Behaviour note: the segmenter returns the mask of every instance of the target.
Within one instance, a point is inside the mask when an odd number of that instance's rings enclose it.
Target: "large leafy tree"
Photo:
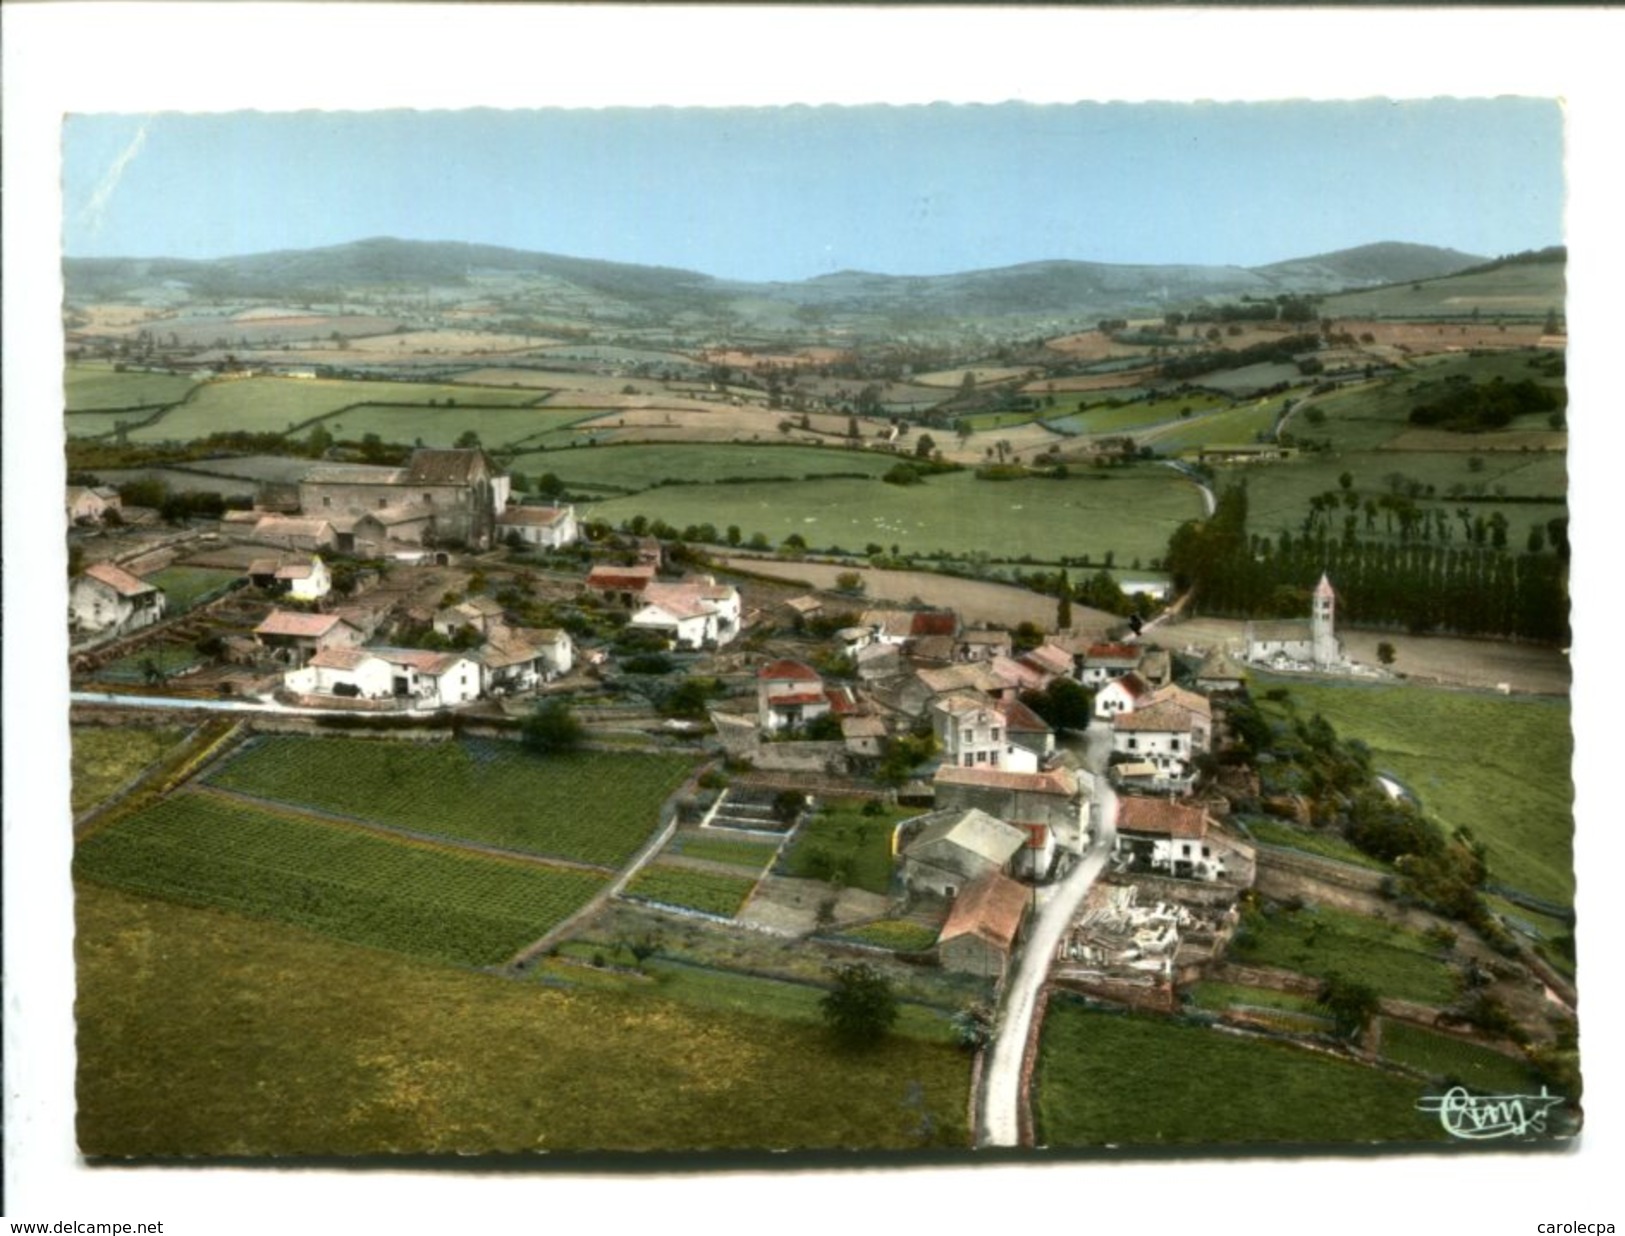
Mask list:
[[[842,1046],[857,1049],[875,1046],[886,1036],[898,1018],[898,1004],[890,980],[867,963],[860,962],[835,967],[833,971],[834,986],[820,1001],[825,1022]]]

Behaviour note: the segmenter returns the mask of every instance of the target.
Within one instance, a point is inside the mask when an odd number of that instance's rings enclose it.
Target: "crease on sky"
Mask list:
[[[143,120],[133,137],[115,157],[80,213],[80,220],[92,235],[99,233],[104,219],[107,206],[116,190],[125,171],[144,146],[150,126],[150,120]]]

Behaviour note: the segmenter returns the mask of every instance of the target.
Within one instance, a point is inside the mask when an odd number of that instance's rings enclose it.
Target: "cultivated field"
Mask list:
[[[1289,689],[1300,715],[1322,714],[1343,737],[1360,739],[1371,748],[1376,766],[1397,776],[1449,832],[1464,826],[1487,845],[1490,879],[1561,904],[1570,904],[1574,893],[1572,736],[1568,698],[1514,697],[1415,686],[1367,686],[1293,683]]]
[[[1389,996],[1439,1006],[1449,1005],[1457,995],[1457,977],[1436,948],[1417,933],[1374,918],[1314,904],[1297,910],[1281,909],[1247,914],[1231,954],[1245,963],[1281,967],[1324,979],[1335,975],[1366,984]]]
[[[893,1039],[870,1053],[840,1052],[818,1022],[819,988],[729,975],[684,982],[650,966],[652,976],[617,979],[582,965],[548,964],[540,983],[517,982],[340,943],[280,924],[137,898],[83,883],[76,898],[78,975],[78,1135],[81,1152],[96,1155],[377,1153],[386,1147],[428,1152],[515,1150],[661,1150],[965,1146],[969,1058],[941,1037],[921,1039],[907,1015]],[[724,1002],[724,978],[738,997]]]
[[[522,352],[558,344],[558,340],[540,335],[528,335],[440,328],[397,332],[393,334],[352,340],[346,350],[369,358],[388,357],[434,356],[441,358],[479,357],[491,354]]]
[[[224,588],[234,580],[242,578],[242,572],[201,567],[171,566],[144,577],[144,581],[162,589],[166,597],[166,613],[174,615],[192,607],[198,600]]]
[[[301,430],[308,422],[359,404],[407,404],[427,407],[431,400],[514,405],[535,401],[536,394],[528,391],[481,390],[476,398],[467,388],[423,383],[355,381],[261,377],[217,380],[201,385],[185,403],[175,405],[155,422],[130,432],[131,442],[186,441],[217,432],[242,430],[263,433]],[[326,427],[337,435],[342,431],[331,421]]]
[[[630,897],[730,918],[736,914],[757,882],[751,877],[729,875],[656,862],[646,867],[628,884],[625,893]]]
[[[891,891],[894,865],[890,842],[897,821],[916,812],[891,807],[872,815],[863,814],[861,802],[840,800],[821,804],[817,812],[800,826],[794,841],[783,858],[783,873],[788,876],[824,880],[836,880],[841,884],[884,895]]]
[[[421,404],[354,407],[333,415],[329,424],[342,424],[345,438],[358,439],[375,432],[385,442],[445,448],[453,446],[465,432],[473,431],[486,449],[506,449],[587,421],[602,414],[591,410],[543,407],[481,407],[467,406],[485,397],[486,391],[463,393],[455,407],[427,407]],[[499,400],[507,397],[508,392],[497,392]]]
[[[508,861],[396,841],[287,811],[263,810],[199,790],[178,793],[80,842],[73,862],[76,877],[159,899],[230,910],[301,926],[334,938],[461,965],[484,966],[502,963],[581,906],[603,886],[603,875]]]
[[[1044,1026],[1034,1084],[1034,1117],[1040,1146],[1122,1146],[1279,1144],[1328,1145],[1355,1142],[1425,1142],[1444,1138],[1436,1119],[1416,1111],[1417,1082],[1308,1051],[1285,1043],[1239,1037],[1156,1018],[1089,1010],[1063,997],[1052,1001]],[[1169,1061],[1179,1061],[1178,1083],[1169,1082]]]
[[[625,862],[655,830],[662,802],[684,781],[693,764],[682,757],[588,752],[537,757],[515,744],[481,740],[405,744],[378,740],[270,736],[258,738],[207,778],[222,788],[379,823],[531,853],[614,867]],[[606,783],[616,786],[613,796],[603,794]]]
[[[1538,1084],[1532,1073],[1518,1061],[1503,1054],[1447,1035],[1439,1034],[1405,1023],[1385,1019],[1381,1026],[1381,1052],[1385,1058],[1425,1073],[1441,1083],[1463,1084],[1480,1093],[1501,1094],[1531,1093],[1531,1087]]]

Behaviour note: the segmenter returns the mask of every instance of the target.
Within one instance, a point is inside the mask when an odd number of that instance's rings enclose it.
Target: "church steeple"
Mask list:
[[[1318,666],[1329,666],[1340,660],[1334,631],[1336,595],[1327,575],[1323,573],[1313,595],[1311,615],[1311,633],[1313,662]]]

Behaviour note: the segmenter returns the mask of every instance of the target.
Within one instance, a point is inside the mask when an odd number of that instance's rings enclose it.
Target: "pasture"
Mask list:
[[[230,583],[243,577],[243,572],[203,567],[170,566],[144,577],[144,581],[161,589],[166,596],[166,614],[176,614],[189,609],[201,599],[225,589]]]
[[[516,982],[339,943],[301,930],[80,885],[76,899],[78,973],[78,1139],[87,1155],[266,1154],[527,1150],[888,1149],[967,1143],[968,1056],[947,1042],[912,1037],[908,1020],[874,1053],[840,1052],[817,1021],[818,988],[739,978],[740,998],[728,1007],[668,997],[665,975],[627,981],[621,991]],[[764,989],[797,986],[796,1018],[779,1015],[782,1001],[761,998]]]
[[[73,726],[70,731],[71,745],[71,810],[77,815],[97,804],[175,747],[186,733],[179,727],[91,726]]]
[[[66,367],[64,380],[66,412],[75,413],[148,407],[173,403],[183,399],[196,383],[196,379],[180,375],[115,371],[110,363],[90,362],[70,363]]]
[[[1457,995],[1457,976],[1435,948],[1417,933],[1373,918],[1319,904],[1294,910],[1283,907],[1247,912],[1232,947],[1232,955],[1243,963],[1282,967],[1325,980],[1333,974],[1372,986],[1381,994],[1438,1006],[1448,1005]]]
[[[1165,428],[1146,434],[1143,441],[1154,446],[1161,453],[1173,453],[1199,447],[1253,444],[1275,424],[1281,405],[1280,399],[1269,399],[1185,419]]]
[[[1424,1073],[1439,1083],[1462,1084],[1482,1093],[1503,1094],[1529,1093],[1538,1084],[1532,1072],[1516,1059],[1482,1046],[1391,1019],[1384,1019],[1381,1026],[1381,1053],[1385,1058]]]
[[[592,872],[549,868],[397,841],[287,811],[265,810],[195,789],[168,797],[80,843],[74,858],[74,876],[145,896],[229,910],[304,927],[335,938],[459,965],[486,966],[500,964],[588,901],[603,885],[604,877]]]
[[[1562,307],[1566,297],[1566,272],[1563,262],[1511,264],[1496,270],[1327,296],[1320,307],[1322,315],[1340,320],[1372,318],[1468,318],[1475,309],[1490,319],[1497,315],[1542,319],[1549,309]],[[1476,324],[1478,330],[1495,330],[1493,320]]]
[[[795,877],[837,881],[844,885],[883,895],[891,892],[894,866],[891,850],[892,831],[899,820],[917,812],[891,807],[872,815],[863,814],[863,803],[856,800],[836,800],[820,803],[818,810],[800,826],[784,856],[781,873]]]
[[[512,460],[511,468],[532,475],[552,473],[567,485],[636,493],[666,482],[696,484],[762,477],[773,482],[843,473],[859,473],[876,479],[898,463],[896,456],[878,452],[798,446],[715,444],[630,444],[607,447],[521,454]],[[721,498],[722,489],[706,489]],[[722,522],[711,518],[701,522]]]
[[[1509,696],[1408,685],[1377,686],[1292,683],[1289,689],[1300,716],[1323,715],[1344,739],[1360,739],[1372,750],[1375,766],[1398,777],[1448,832],[1465,825],[1488,847],[1489,878],[1551,901],[1570,905],[1574,894],[1572,738],[1568,697]]]
[[[1099,562],[1111,551],[1119,565],[1162,558],[1174,528],[1203,512],[1200,493],[1167,468],[1151,466],[1078,471],[1066,479],[978,480],[971,472],[937,475],[907,487],[840,477],[792,484],[765,481],[711,486],[672,486],[583,506],[582,515],[619,524],[640,514],[681,528],[691,524],[737,525],[747,538],[759,531],[774,545],[797,533],[813,548],[862,552],[869,543],[923,556],[939,552],[950,558],[1046,562],[1086,555]]]
[[[536,401],[536,392],[483,389],[476,395],[464,387],[426,383],[257,377],[215,380],[199,386],[185,402],[174,406],[156,421],[129,432],[131,442],[188,441],[218,432],[245,431],[260,433],[308,432],[308,422],[360,404],[401,404],[427,407],[430,401],[519,405]],[[348,435],[350,428],[341,416],[327,422],[326,427],[337,436]]]
[[[1038,1144],[1054,1147],[1270,1144],[1328,1145],[1376,1141],[1419,1142],[1440,1140],[1444,1135],[1437,1121],[1414,1108],[1421,1089],[1416,1082],[1279,1042],[1237,1037],[1202,1027],[1139,1015],[1093,1011],[1064,996],[1052,1001],[1044,1024],[1034,1080],[1034,1115]],[[1177,1077],[1170,1077],[1169,1061],[1179,1061]]]
[[[456,407],[382,404],[349,408],[332,416],[331,421],[343,425],[343,437],[357,440],[372,432],[386,442],[444,448],[453,446],[465,432],[474,431],[485,448],[493,450],[515,448],[526,441],[572,427],[602,414],[593,410],[540,407],[467,407],[477,396],[465,395]]]
[[[683,757],[589,752],[536,756],[517,744],[485,740],[408,743],[364,739],[261,736],[208,775],[209,784],[255,796],[378,823],[534,854],[611,867],[623,865],[655,830],[663,802],[685,781],[693,762]],[[613,796],[603,793],[606,783],[616,786]]]

